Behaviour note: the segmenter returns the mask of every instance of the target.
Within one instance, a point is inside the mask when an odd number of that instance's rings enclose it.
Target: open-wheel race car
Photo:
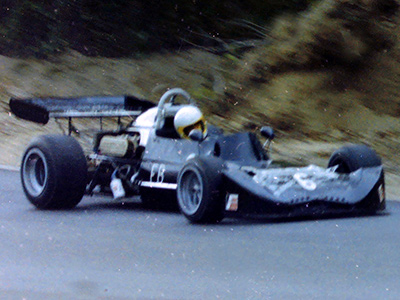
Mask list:
[[[161,98],[157,106],[151,102],[134,97],[82,97],[70,99],[40,98],[10,100],[10,109],[18,117],[45,125],[50,118],[68,118],[69,135],[44,135],[33,139],[23,155],[21,166],[21,177],[23,189],[30,202],[39,209],[69,209],[75,207],[85,194],[92,194],[96,192],[108,193],[117,199],[139,195],[146,206],[177,203],[184,216],[192,223],[219,222],[226,216],[260,214],[270,216],[316,216],[335,213],[358,213],[365,214],[376,213],[385,209],[385,195],[384,172],[381,160],[372,149],[364,145],[350,145],[342,147],[333,153],[326,168],[313,165],[302,167],[282,167],[275,165],[268,155],[268,147],[275,134],[270,127],[262,127],[260,133],[266,140],[263,145],[252,131],[225,135],[221,129],[207,124],[202,114],[189,94],[180,88],[168,90]],[[73,130],[72,118],[93,118],[118,117],[118,130],[99,130],[93,138],[93,152],[85,154],[81,146],[71,134]],[[127,125],[122,125],[119,119],[127,116],[135,119]]]

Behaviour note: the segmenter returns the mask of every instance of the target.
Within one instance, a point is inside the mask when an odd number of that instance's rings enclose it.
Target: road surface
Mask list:
[[[145,210],[137,200],[127,203],[115,203],[106,198],[86,197],[76,209],[69,211],[40,211],[33,208],[24,197],[17,172],[2,170],[0,174],[1,185],[0,192],[0,299],[283,299],[400,299],[400,203],[389,201],[387,214],[382,216],[355,218],[286,221],[226,219],[219,225],[190,225],[179,213]]]

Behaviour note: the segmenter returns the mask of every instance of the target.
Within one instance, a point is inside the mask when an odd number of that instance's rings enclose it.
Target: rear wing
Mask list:
[[[11,112],[16,116],[22,119],[46,125],[50,118],[92,118],[137,116],[148,109],[155,106],[152,102],[132,96],[94,96],[92,97],[60,98],[39,98],[25,99],[11,98],[9,104]]]

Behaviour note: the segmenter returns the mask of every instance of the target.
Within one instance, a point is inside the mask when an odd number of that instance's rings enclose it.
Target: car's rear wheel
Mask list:
[[[336,167],[335,172],[343,174],[348,174],[362,168],[381,166],[382,163],[381,159],[373,149],[365,145],[350,145],[342,147],[333,153],[328,163],[328,168]],[[385,207],[385,193],[384,172],[382,171],[381,177],[376,186],[364,200],[360,205],[368,210],[372,212],[383,210]]]
[[[196,158],[189,161],[182,169],[179,174],[178,179],[177,195],[179,207],[181,211],[190,222],[197,223],[213,223],[221,221],[224,217],[224,201],[222,191],[222,178],[221,171],[222,165],[219,159],[209,158]]]
[[[82,149],[78,142],[72,137],[63,135],[44,135],[36,138],[30,143],[23,156],[21,167],[21,178],[22,184],[25,194],[30,202],[39,209],[67,209],[75,207],[83,197],[86,188],[87,178],[87,163]]]

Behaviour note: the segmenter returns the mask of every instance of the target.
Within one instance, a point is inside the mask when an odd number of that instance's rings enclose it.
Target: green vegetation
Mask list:
[[[0,45],[0,54],[14,56],[32,56],[41,57],[71,49],[76,50],[86,55],[111,57],[132,56],[138,52],[151,52],[166,49],[182,49],[194,44],[202,46],[213,46],[230,39],[247,39],[258,35],[248,24],[265,24],[274,16],[285,11],[302,11],[309,5],[307,0],[264,1],[256,0],[247,1],[233,0],[228,1],[198,0],[186,1],[182,0],[168,1],[149,0],[145,1],[133,0],[129,1],[119,0],[98,1],[88,0],[65,0],[43,1],[17,0],[3,0],[0,13],[0,35],[4,39]]]
[[[392,0],[368,1],[346,0],[326,0],[314,4],[310,10],[294,15],[280,16],[276,18],[266,38],[272,42],[255,48],[242,59],[238,67],[237,75],[232,81],[232,85],[227,92],[229,103],[240,103],[232,108],[234,114],[237,109],[252,111],[254,123],[267,118],[276,128],[286,132],[294,132],[316,138],[338,132],[345,133],[346,137],[362,129],[369,130],[375,126],[357,118],[356,110],[363,111],[367,109],[371,113],[387,114],[393,117],[400,117],[400,101],[398,97],[399,47],[399,23],[398,14],[399,2]],[[353,123],[350,118],[358,120]],[[248,125],[252,129],[252,121]]]

